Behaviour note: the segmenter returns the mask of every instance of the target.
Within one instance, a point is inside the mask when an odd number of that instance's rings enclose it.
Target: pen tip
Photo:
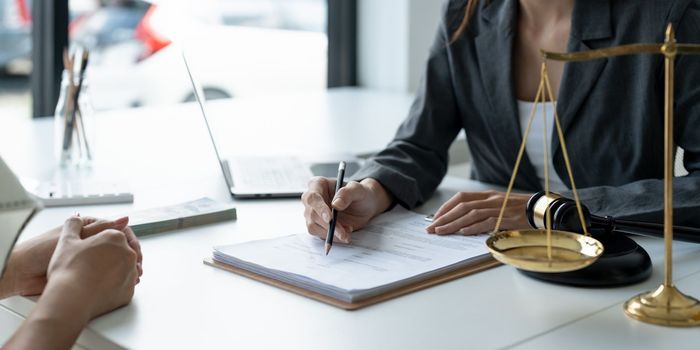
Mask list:
[[[328,255],[331,248],[331,245],[327,243],[325,245],[325,255]]]

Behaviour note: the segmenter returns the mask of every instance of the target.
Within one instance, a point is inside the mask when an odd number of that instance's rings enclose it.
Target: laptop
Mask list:
[[[230,192],[235,198],[286,198],[299,197],[306,190],[309,179],[313,176],[334,176],[337,169],[337,163],[327,164],[320,163],[309,165],[294,157],[234,157],[222,158],[206,112],[205,97],[202,87],[194,77],[186,56],[183,50],[182,56],[193,90],[195,98],[199,106],[223,175]],[[346,173],[350,174],[358,169],[360,165],[355,162],[350,162]]]

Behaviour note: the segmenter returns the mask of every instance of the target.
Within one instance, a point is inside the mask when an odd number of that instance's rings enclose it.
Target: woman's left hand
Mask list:
[[[505,198],[505,193],[492,191],[485,192],[460,192],[444,203],[434,215],[432,223],[426,228],[426,232],[440,235],[457,233],[465,235],[473,235],[493,231]],[[526,216],[526,205],[531,195],[511,193],[505,211],[501,224],[499,229],[519,229],[530,228]]]

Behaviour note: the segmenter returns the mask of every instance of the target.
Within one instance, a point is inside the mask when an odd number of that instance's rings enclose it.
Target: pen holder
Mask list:
[[[87,79],[83,78],[82,81],[71,79],[71,75],[65,69],[62,76],[60,95],[56,107],[54,117],[54,146],[56,159],[61,167],[83,167],[91,165],[94,155],[94,148],[92,148],[94,111],[89,97]]]

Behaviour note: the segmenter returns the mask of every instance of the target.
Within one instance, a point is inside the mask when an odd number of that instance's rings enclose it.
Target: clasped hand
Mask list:
[[[139,278],[142,274],[142,255],[139,242],[133,232],[128,226],[128,218],[123,218],[116,220],[100,220],[90,217],[70,218],[65,225],[52,229],[46,233],[28,240],[16,246],[8,261],[6,272],[2,279],[0,297],[1,298],[13,295],[37,295],[42,293],[47,284],[50,261],[55,265],[54,270],[61,270],[56,268],[59,262],[68,256],[76,254],[76,249],[93,249],[89,247],[99,246],[106,238],[101,236],[105,233],[115,236],[122,236],[127,248],[134,253],[134,283],[138,283]],[[99,257],[95,256],[92,261],[85,261],[84,264],[90,266],[98,263]],[[90,268],[96,270],[104,264],[99,264]],[[58,244],[61,248],[57,249]]]
[[[132,230],[123,221],[124,227],[120,230],[109,228],[87,238],[82,238],[81,234],[84,223],[79,217],[71,217],[65,223],[62,230],[53,255],[50,260],[47,271],[48,283],[50,287],[70,290],[74,298],[79,298],[85,307],[86,314],[89,319],[126,304],[131,300],[136,285],[142,272],[140,248]]]

